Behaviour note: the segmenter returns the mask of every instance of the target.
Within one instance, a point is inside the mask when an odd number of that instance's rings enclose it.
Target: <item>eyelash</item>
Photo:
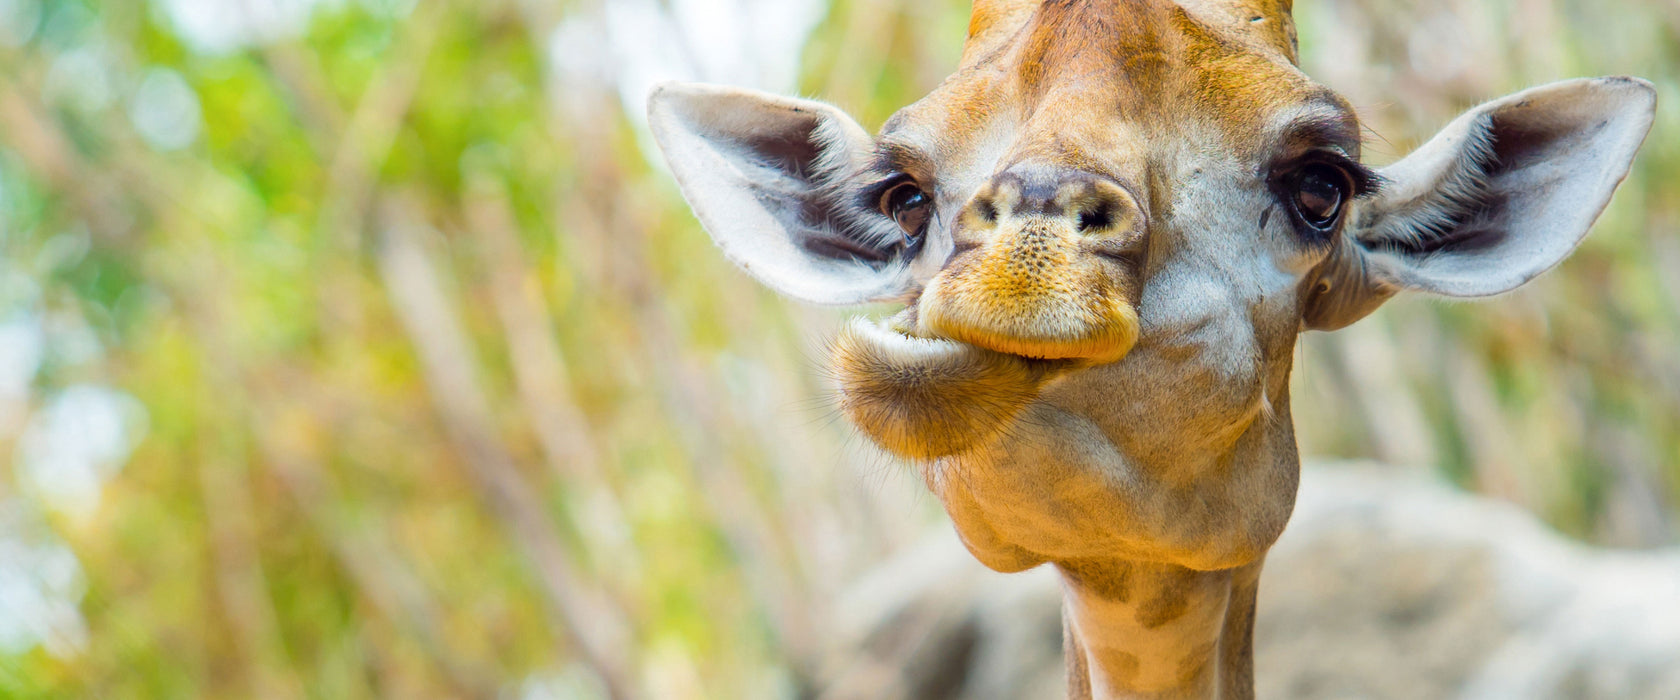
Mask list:
[[[1321,164],[1339,168],[1348,175],[1353,186],[1353,198],[1357,199],[1373,195],[1381,188],[1383,181],[1380,175],[1370,168],[1336,151],[1324,150],[1315,150],[1292,159],[1285,164],[1271,169],[1272,179],[1301,169],[1314,164]]]
[[[858,198],[859,205],[866,209],[874,210],[882,197],[893,188],[905,183],[914,183],[919,182],[911,175],[904,172],[896,172],[879,178],[861,188]]]

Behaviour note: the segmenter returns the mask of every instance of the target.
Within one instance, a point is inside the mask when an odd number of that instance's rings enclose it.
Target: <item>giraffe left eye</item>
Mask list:
[[[1345,202],[1350,196],[1352,185],[1349,175],[1340,168],[1330,164],[1317,163],[1304,166],[1294,174],[1292,204],[1304,222],[1316,229],[1325,230],[1334,227],[1341,216]]]

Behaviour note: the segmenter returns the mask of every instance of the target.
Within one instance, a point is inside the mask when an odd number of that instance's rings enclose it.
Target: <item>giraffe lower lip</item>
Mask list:
[[[1047,372],[1054,372],[1073,367],[1082,363],[1082,358],[1058,357],[1049,357],[1019,352],[1015,352],[983,343],[971,342],[966,340],[936,335],[919,334],[903,325],[903,314],[887,319],[879,324],[880,328],[907,339],[928,344],[932,347],[942,347],[948,351],[955,352],[963,348],[973,348],[1018,359]]]
[[[1038,389],[1053,376],[1060,364],[993,352],[974,345],[941,338],[920,337],[889,320],[881,323],[855,318],[843,328],[830,347],[830,368],[835,379],[839,406],[850,422],[879,446],[898,455],[914,459],[934,459],[971,449],[994,438],[1016,415],[1035,399]]]

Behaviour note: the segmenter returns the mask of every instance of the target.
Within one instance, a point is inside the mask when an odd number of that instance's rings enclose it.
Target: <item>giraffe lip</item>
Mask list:
[[[1101,364],[1117,361],[1127,354],[1138,338],[1136,316],[1130,305],[1116,305],[1105,314],[1084,314],[1088,317],[1045,327],[1040,320],[1046,317],[1071,316],[1075,313],[1052,314],[1048,312],[1069,310],[1066,305],[1054,303],[999,314],[986,307],[935,297],[919,309],[915,335],[936,337],[993,352],[1019,357],[1032,361]]]
[[[1090,239],[1082,240],[1079,245],[1079,252],[1122,265],[1131,270],[1141,270],[1145,259],[1146,249],[1143,239]]]
[[[907,311],[874,324],[881,330],[894,334],[910,341],[925,344],[930,348],[939,348],[947,352],[955,353],[975,350],[985,353],[1007,356],[1049,373],[1053,373],[1083,364],[1085,359],[1073,357],[1046,357],[1011,350],[1008,345],[983,342],[937,334],[925,334],[912,330],[913,325],[907,327],[904,323],[914,324],[913,310]]]
[[[1124,250],[1105,248],[1093,248],[1090,253],[1100,258],[1132,268],[1141,268],[1142,257],[1140,253],[1128,249]]]
[[[946,341],[977,348],[988,352],[1014,357],[1030,363],[1048,368],[1062,368],[1097,362],[1109,358],[1095,356],[1089,351],[1083,348],[1074,349],[1070,346],[1047,344],[1042,345],[1011,338],[999,338],[984,334],[974,333],[958,338],[941,338]]]

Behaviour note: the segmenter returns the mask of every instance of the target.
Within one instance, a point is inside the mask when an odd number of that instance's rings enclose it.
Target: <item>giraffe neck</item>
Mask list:
[[[1252,635],[1256,593],[1261,561],[1233,570],[1202,572],[1166,564],[1088,560],[1058,564],[1064,584],[1064,634],[1071,699],[1168,698],[1235,700],[1253,698]]]

